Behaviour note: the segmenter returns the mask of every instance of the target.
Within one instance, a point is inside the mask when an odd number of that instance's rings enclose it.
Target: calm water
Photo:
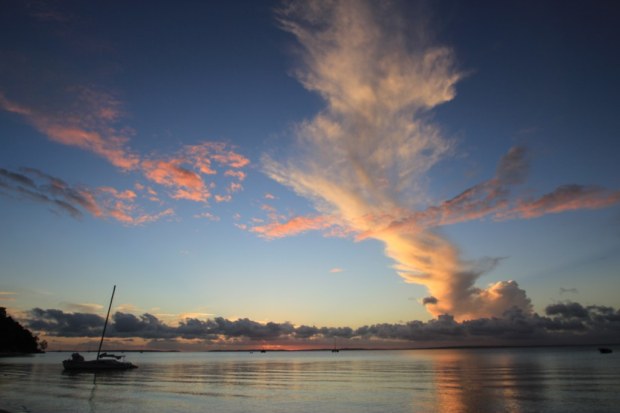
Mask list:
[[[68,357],[68,353],[51,353],[29,357],[0,359],[0,407],[15,412],[222,412],[307,412],[328,413],[351,412],[605,412],[620,411],[620,348],[614,348],[614,354],[602,355],[593,348],[547,348],[543,349],[505,349],[380,351],[265,353],[169,353],[129,354],[127,359],[139,365],[138,369],[122,372],[66,374],[62,372],[61,360]]]

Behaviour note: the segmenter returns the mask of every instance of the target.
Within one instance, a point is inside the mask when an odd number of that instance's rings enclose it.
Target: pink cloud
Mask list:
[[[212,170],[211,165],[212,161],[215,161],[221,165],[233,168],[242,168],[246,166],[250,163],[249,159],[238,153],[237,153],[224,142],[205,142],[195,145],[190,145],[185,148],[186,154],[194,160],[194,163],[204,169],[205,173],[216,173]]]
[[[72,108],[68,108],[66,112],[56,113],[39,111],[16,103],[8,99],[4,94],[0,93],[0,107],[5,110],[22,116],[38,130],[51,140],[65,145],[78,147],[96,154],[106,159],[115,166],[125,170],[134,169],[139,161],[137,156],[129,152],[125,145],[128,139],[127,130],[121,131],[114,128],[112,124],[119,116],[118,103],[108,94],[91,89],[82,88],[75,97],[77,104]]]
[[[177,189],[171,196],[175,199],[185,199],[200,202],[206,202],[211,196],[210,192],[206,186],[204,181],[198,173],[183,167],[184,159],[180,158],[179,159],[163,160],[146,160],[141,163],[142,170],[146,178],[158,184]]]
[[[137,194],[130,190],[120,191],[110,187],[99,187],[95,192],[91,191],[91,198],[101,212],[100,217],[110,217],[126,225],[140,225],[156,221],[162,218],[174,215],[174,210],[171,208],[155,213],[148,213],[144,211],[136,204]]]
[[[283,223],[277,222],[272,222],[263,226],[255,226],[249,229],[254,232],[265,238],[272,239],[295,235],[311,230],[325,229],[334,225],[333,219],[331,217],[323,216],[305,217],[307,216],[296,216]]]
[[[109,135],[105,136],[101,132],[89,130],[82,125],[69,125],[49,123],[49,121],[41,119],[33,119],[35,126],[52,140],[65,145],[78,147],[99,155],[106,159],[115,166],[125,170],[133,169],[137,165],[138,161],[137,156],[131,154],[123,147],[125,139],[122,137]]]
[[[161,157],[156,156],[145,159],[131,152],[127,146],[129,139],[133,132],[127,128],[119,129],[114,125],[122,117],[121,104],[112,94],[90,87],[73,87],[68,89],[75,103],[54,111],[31,108],[12,101],[0,92],[0,108],[23,117],[50,140],[65,145],[79,148],[101,156],[116,167],[125,171],[133,170],[142,172],[146,179],[169,189],[168,195],[173,199],[180,199],[206,203],[212,196],[212,191],[217,187],[224,188],[225,193],[216,198],[217,202],[231,201],[233,193],[241,191],[244,187],[240,184],[248,175],[241,169],[250,163],[248,158],[236,152],[234,147],[224,142],[203,142],[198,144],[185,146],[173,155]],[[161,199],[154,189],[148,187],[149,195],[148,200],[161,203]],[[116,209],[114,215],[119,221],[130,222],[129,216]],[[204,177],[218,175],[229,182],[216,183],[215,178],[208,181]],[[93,204],[86,206],[88,210],[98,216],[97,207]],[[126,192],[113,195],[137,198],[135,193]],[[221,167],[224,171],[217,171]]]
[[[29,108],[19,105],[16,103],[7,99],[5,95],[0,91],[0,107],[6,111],[24,116],[31,116],[32,112]]]
[[[133,200],[136,199],[137,195],[134,191],[128,190],[123,191],[119,191],[114,188],[110,187],[100,187],[99,190],[103,192],[107,192],[119,199],[129,200]]]
[[[212,177],[208,182],[205,178],[217,175],[218,171],[213,163],[220,164],[226,159],[230,158],[235,160],[226,163],[225,167],[240,167],[248,164],[249,160],[241,155],[235,153],[233,149],[223,142],[204,142],[199,144],[185,146],[176,154],[163,159],[156,158],[142,161],[140,166],[146,178],[154,182],[172,189],[171,197],[175,199],[184,199],[199,202],[207,202],[212,197],[218,202],[226,202],[232,199],[231,194],[242,190],[243,186],[239,183],[246,178],[246,172],[239,170],[228,169],[221,175],[236,180],[227,184],[226,188],[227,194],[217,194],[213,197],[212,190],[217,186]],[[237,160],[244,159],[243,163]],[[225,157],[219,157],[223,153]]]
[[[243,181],[246,177],[247,175],[245,172],[236,170],[227,170],[224,174],[225,176],[229,176],[237,178],[239,181]]]

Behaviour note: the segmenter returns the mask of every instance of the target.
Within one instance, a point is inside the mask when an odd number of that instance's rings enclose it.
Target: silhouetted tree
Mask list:
[[[34,336],[29,330],[23,327],[9,316],[8,316],[4,307],[0,307],[0,352],[5,353],[32,353],[41,352],[44,346],[48,344],[44,341],[39,344],[38,337]]]

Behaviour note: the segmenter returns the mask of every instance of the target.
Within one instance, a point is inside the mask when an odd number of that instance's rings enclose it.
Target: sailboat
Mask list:
[[[63,366],[65,370],[72,371],[90,371],[113,370],[124,370],[136,368],[138,367],[130,362],[123,361],[124,357],[106,353],[101,353],[101,350],[105,335],[116,286],[114,285],[110,302],[104,325],[102,334],[97,353],[96,359],[92,360],[85,360],[83,356],[76,352],[72,354],[71,358],[63,361]]]
[[[334,336],[334,346],[332,350],[330,351],[333,353],[338,353],[339,351],[338,347],[336,345],[336,339]]]

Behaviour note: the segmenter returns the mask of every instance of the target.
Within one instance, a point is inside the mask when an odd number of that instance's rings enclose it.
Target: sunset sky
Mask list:
[[[419,337],[364,331],[369,326],[428,328],[444,323],[467,330],[475,320],[509,320],[514,313],[548,333],[620,328],[620,297],[620,119],[617,100],[620,93],[620,7],[617,2],[451,1],[406,2],[350,1],[282,2],[263,1],[107,2],[9,0],[0,5],[0,305],[57,347],[96,337],[113,285],[117,285],[112,336],[164,340],[168,348],[186,339],[199,346],[238,342],[328,340],[333,336],[372,340]]]

